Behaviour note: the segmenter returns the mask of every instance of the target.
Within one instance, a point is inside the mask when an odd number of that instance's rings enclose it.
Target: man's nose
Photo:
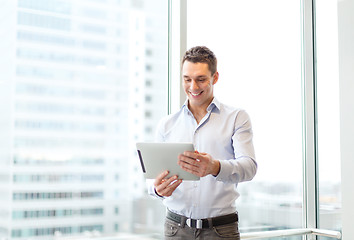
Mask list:
[[[190,88],[193,89],[199,89],[199,88],[198,84],[196,80],[192,80],[191,83],[191,84]]]

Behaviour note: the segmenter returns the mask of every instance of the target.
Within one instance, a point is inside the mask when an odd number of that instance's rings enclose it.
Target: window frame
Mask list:
[[[302,103],[303,111],[302,115],[303,121],[303,188],[303,225],[307,228],[319,228],[319,197],[318,152],[318,143],[317,112],[317,85],[316,46],[315,23],[315,0],[301,0],[302,51]]]
[[[301,22],[301,39],[302,45],[301,52],[302,96],[302,124],[303,126],[302,135],[303,187],[303,220],[302,224],[304,228],[317,228],[319,225],[319,192],[317,140],[317,133],[316,82],[316,47],[315,24],[315,0],[301,0],[301,8],[300,12]],[[168,113],[177,111],[185,101],[185,96],[181,84],[180,63],[184,53],[187,49],[187,0],[174,1],[169,0],[169,42],[168,46],[169,60],[168,64],[169,68],[168,80],[169,96]],[[304,236],[305,239],[312,239],[312,236]]]

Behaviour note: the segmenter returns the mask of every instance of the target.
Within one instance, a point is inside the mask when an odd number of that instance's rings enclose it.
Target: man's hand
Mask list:
[[[175,189],[181,184],[182,180],[177,177],[178,176],[173,176],[167,179],[165,178],[169,173],[168,171],[164,171],[155,178],[154,184],[155,190],[158,195],[166,197],[171,196]]]
[[[220,169],[220,163],[218,160],[214,160],[210,154],[204,153],[186,151],[178,157],[178,163],[182,169],[195,175],[202,177],[206,176],[210,174],[214,176],[218,176]]]

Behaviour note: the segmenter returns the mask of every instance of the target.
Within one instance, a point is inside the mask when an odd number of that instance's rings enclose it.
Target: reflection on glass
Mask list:
[[[188,4],[188,37],[187,48],[197,45],[205,45],[212,49],[218,58],[219,81],[215,86],[215,94],[218,99],[230,105],[243,108],[250,114],[253,126],[256,155],[259,166],[257,175],[251,182],[238,184],[240,196],[236,203],[240,216],[240,231],[245,232],[297,228],[302,228],[302,139],[301,94],[301,49],[299,1],[242,1],[222,0],[215,5],[215,1],[191,0]],[[298,236],[290,239],[302,239]],[[203,5],[203,11],[199,10]]]
[[[69,236],[146,235],[146,239],[153,239],[154,233],[162,232],[162,227],[154,224],[164,213],[156,202],[146,199],[145,184],[135,150],[135,141],[153,140],[155,124],[167,111],[167,41],[168,37],[167,16],[167,0],[142,1],[119,0],[113,1],[19,0],[9,1],[0,8],[0,36],[0,59],[3,69],[0,73],[0,215],[0,238],[9,239],[61,239]]]

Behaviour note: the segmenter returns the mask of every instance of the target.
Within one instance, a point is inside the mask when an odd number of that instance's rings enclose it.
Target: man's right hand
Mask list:
[[[176,175],[171,177],[167,179],[165,178],[169,173],[168,171],[164,171],[155,178],[154,185],[156,193],[161,196],[166,197],[171,196],[174,191],[182,182],[183,181],[176,176]]]

